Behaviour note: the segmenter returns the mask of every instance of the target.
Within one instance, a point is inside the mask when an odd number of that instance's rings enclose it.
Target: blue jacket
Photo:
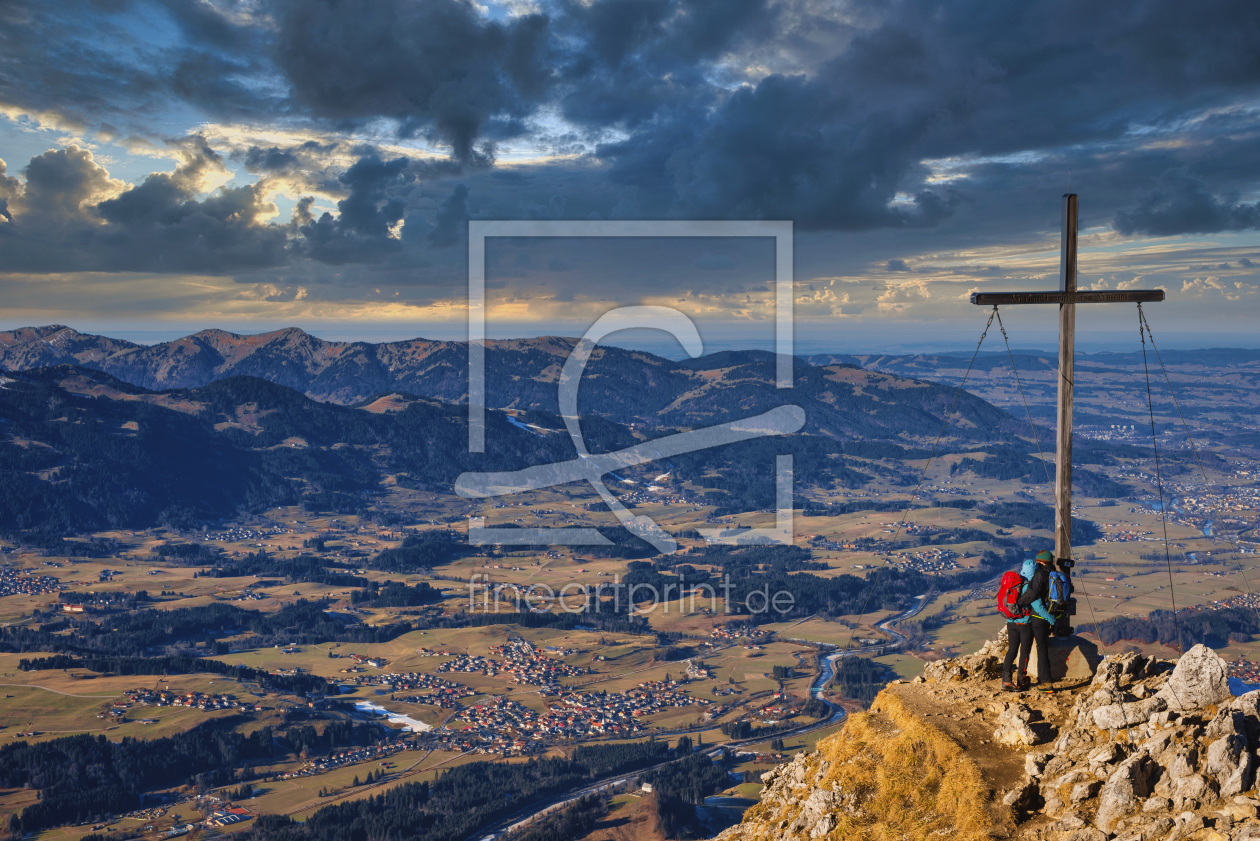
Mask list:
[[[1042,598],[1037,598],[1030,606],[1032,612],[1027,616],[1018,619],[1008,620],[1020,624],[1027,624],[1033,614],[1051,624],[1055,623],[1055,619],[1050,613]],[[1025,579],[1025,589],[1030,585],[1037,566],[1035,560],[1029,559],[1024,562],[1020,575]]]

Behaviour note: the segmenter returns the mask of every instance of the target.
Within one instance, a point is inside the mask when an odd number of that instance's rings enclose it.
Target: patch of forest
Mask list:
[[[294,643],[305,644],[336,642],[359,644],[387,642],[413,629],[407,621],[381,626],[365,626],[353,617],[328,611],[329,602],[300,600],[272,614],[221,603],[166,610],[149,609],[109,614],[99,622],[57,616],[39,625],[8,626],[0,629],[0,650],[21,653],[40,651],[119,657],[202,654],[226,655],[232,646],[220,641],[223,637],[249,634],[249,638],[233,643],[236,648]]]
[[[309,674],[279,675],[241,665],[232,665],[216,660],[184,656],[137,657],[95,655],[75,656],[64,654],[55,654],[47,657],[19,659],[19,670],[27,671],[56,670],[78,668],[104,674],[141,676],[206,673],[223,675],[242,683],[252,682],[276,692],[298,694],[323,694],[328,689],[325,678]]]
[[[235,769],[251,762],[269,760],[275,752],[272,729],[265,727],[247,736],[232,729],[242,721],[237,717],[212,721],[175,736],[151,740],[126,739],[112,743],[103,736],[76,735],[34,744],[21,741],[0,747],[0,788],[38,788],[40,800],[10,818],[9,829],[15,836],[56,826],[97,820],[138,808],[143,802],[143,792],[198,780],[208,787],[232,782]]]
[[[589,794],[577,799],[574,803],[518,832],[508,834],[504,836],[505,841],[573,841],[584,837],[591,832],[602,818],[608,814],[608,808],[605,796],[598,794]]]
[[[1184,609],[1175,614],[1170,610],[1156,610],[1143,617],[1116,616],[1096,624],[1083,624],[1078,627],[1078,633],[1092,633],[1105,645],[1113,645],[1120,642],[1153,643],[1184,650],[1201,643],[1213,648],[1222,648],[1233,642],[1247,642],[1260,633],[1260,615],[1253,607],[1226,607],[1215,609]]]
[[[407,839],[411,841],[454,841],[470,836],[481,827],[509,816],[531,803],[538,803],[609,773],[633,771],[668,759],[670,747],[664,742],[645,742],[585,746],[575,751],[573,758],[532,759],[521,763],[476,762],[446,770],[433,782],[406,783],[376,796],[325,806],[300,823],[281,815],[260,817],[253,828],[242,834],[243,841],[361,841],[365,839]]]
[[[374,608],[392,608],[413,607],[433,604],[442,600],[442,593],[424,581],[411,586],[406,584],[387,580],[379,585],[371,580],[366,587],[353,593],[351,599],[353,605],[367,605]]]
[[[896,679],[896,673],[888,666],[865,657],[856,656],[840,659],[837,664],[833,684],[843,698],[859,702],[864,710],[869,708],[876,696],[892,680]]]
[[[652,786],[659,828],[667,839],[693,839],[706,837],[708,833],[699,820],[696,808],[704,803],[704,798],[725,789],[729,784],[729,773],[724,765],[724,751],[717,762],[702,753],[691,754],[644,774],[641,779]],[[690,751],[691,745],[689,737],[681,737],[679,752]]]

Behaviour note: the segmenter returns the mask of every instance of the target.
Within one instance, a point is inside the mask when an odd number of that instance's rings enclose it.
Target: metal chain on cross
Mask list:
[[[1138,302],[1139,330],[1142,347],[1149,415],[1160,509],[1160,520],[1162,528],[1167,571],[1169,580],[1170,598],[1178,653],[1182,654],[1182,642],[1175,600],[1174,580],[1172,571],[1167,526],[1167,515],[1162,487],[1162,475],[1153,409],[1153,400],[1150,382],[1150,375],[1146,349],[1145,318],[1140,301]]]
[[[1140,323],[1150,341],[1163,375],[1196,463],[1205,486],[1210,485],[1197,445],[1190,431],[1166,367],[1162,361],[1162,357],[1155,342],[1149,323],[1139,303],[1138,307]],[[1247,593],[1253,592],[1245,567],[1242,562],[1242,552],[1235,533],[1231,531],[1224,532],[1234,551],[1237,567],[1235,571],[1241,576]],[[1260,621],[1260,606],[1250,605]],[[1214,507],[1218,516],[1223,520],[1223,513],[1219,504]]]

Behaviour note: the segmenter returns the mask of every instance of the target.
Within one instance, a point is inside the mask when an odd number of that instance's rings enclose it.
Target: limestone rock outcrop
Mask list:
[[[1174,662],[1128,652],[1104,658],[1093,676],[1051,695],[1028,693],[1018,696],[1001,691],[996,672],[1006,640],[998,638],[974,654],[929,664],[921,679],[894,682],[881,693],[869,715],[857,716],[846,728],[767,775],[761,803],[721,836],[722,841],[852,839],[886,837],[1014,838],[1047,841],[1260,841],[1260,690],[1236,697],[1229,692],[1226,663],[1207,646],[1195,646]],[[892,782],[866,770],[854,774],[864,755],[883,752],[879,739],[914,741],[913,762],[928,791],[916,804],[923,834],[888,808],[882,785],[905,797],[905,777]],[[949,785],[974,771],[981,783],[964,795]],[[962,796],[976,801],[972,810],[947,811]],[[956,744],[958,755],[949,756],[940,739]],[[895,751],[879,758],[887,765]]]

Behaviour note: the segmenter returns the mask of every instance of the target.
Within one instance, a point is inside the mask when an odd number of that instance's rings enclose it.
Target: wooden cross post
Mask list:
[[[1159,302],[1165,299],[1164,290],[1077,291],[1077,251],[1078,195],[1069,193],[1063,196],[1060,290],[1056,292],[972,293],[970,300],[974,305],[989,306],[1028,304],[1059,304],[1059,344],[1055,504],[1055,555],[1059,566],[1070,578],[1073,562],[1071,555],[1072,413],[1073,404],[1075,305],[1088,303]],[[1074,599],[1071,608],[1055,625],[1054,633],[1059,637],[1072,634],[1069,616],[1074,612]]]

